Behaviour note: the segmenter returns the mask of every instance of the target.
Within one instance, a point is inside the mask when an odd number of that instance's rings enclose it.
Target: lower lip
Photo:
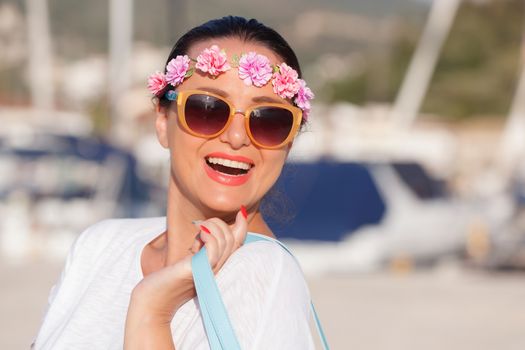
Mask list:
[[[243,175],[239,175],[237,176],[225,174],[217,171],[212,168],[204,161],[204,166],[206,174],[213,180],[221,184],[231,186],[238,186],[242,185],[248,181],[251,175],[251,170],[247,173]]]

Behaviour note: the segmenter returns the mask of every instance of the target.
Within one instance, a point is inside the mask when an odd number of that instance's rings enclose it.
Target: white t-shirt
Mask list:
[[[132,290],[143,277],[140,260],[143,247],[166,230],[166,217],[142,219],[117,219],[103,221],[89,228],[78,237],[68,255],[65,266],[58,282],[51,290],[46,315],[34,343],[34,349],[90,349],[122,349],[126,316]],[[300,267],[293,257],[275,242],[257,241],[242,246],[234,252],[216,275],[216,280],[232,324],[242,349],[315,349],[309,324],[310,316],[310,293]],[[170,325],[176,350],[189,350],[210,349],[199,310],[197,296],[184,304],[176,313]]]

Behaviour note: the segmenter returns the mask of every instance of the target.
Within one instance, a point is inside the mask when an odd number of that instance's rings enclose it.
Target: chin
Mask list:
[[[239,211],[242,204],[243,205],[247,205],[246,201],[246,197],[239,194],[232,194],[207,192],[206,198],[201,199],[202,204],[206,207],[212,212],[214,212],[221,216],[223,216],[219,214],[226,214]]]

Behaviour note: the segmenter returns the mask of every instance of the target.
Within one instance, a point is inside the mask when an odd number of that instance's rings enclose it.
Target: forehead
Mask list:
[[[247,53],[252,51],[265,56],[269,59],[272,64],[279,64],[283,61],[276,53],[263,44],[251,41],[244,41],[238,38],[232,37],[224,37],[220,38],[213,38],[198,42],[191,46],[188,51],[188,56],[195,58],[205,49],[210,47],[215,44],[221,49],[224,49],[228,57],[228,60],[231,60],[232,56],[236,54],[239,55],[243,53]]]
[[[207,74],[197,71],[181,85],[181,89],[195,89],[213,91],[210,89],[220,89],[223,93],[219,94],[233,99],[232,102],[239,103],[244,100],[252,100],[264,98],[270,102],[287,102],[287,100],[283,99],[274,93],[271,81],[261,87],[250,86],[246,86],[242,79],[238,78],[238,68],[234,68],[220,74],[215,78],[210,78]],[[234,55],[239,55],[253,51],[267,57],[271,64],[280,64],[282,61],[273,51],[260,43],[246,42],[236,38],[217,38],[199,42],[191,46],[187,54],[194,59],[205,49],[209,48],[213,45],[217,45],[220,49],[224,49],[231,64]]]

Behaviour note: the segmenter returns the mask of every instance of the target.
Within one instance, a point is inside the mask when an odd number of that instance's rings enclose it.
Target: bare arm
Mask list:
[[[144,321],[139,321],[137,322],[131,322],[130,327],[126,326],[126,335],[124,345],[124,349],[134,350],[135,349],[147,349],[170,350],[175,350],[175,346],[173,342],[170,325],[160,323]]]
[[[125,350],[147,350],[151,349],[174,350],[175,346],[172,336],[170,325],[176,311],[186,302],[195,296],[195,288],[191,268],[191,262],[192,254],[173,265],[167,266],[145,277],[134,289],[132,293],[126,321],[124,345]],[[235,224],[231,227],[217,218],[210,219],[203,222],[203,224],[211,234],[201,234],[201,238],[207,249],[210,265],[216,274],[232,253],[243,244],[247,231],[247,220],[239,211]],[[199,243],[193,243],[198,246],[194,253],[198,252],[203,246]]]
[[[175,345],[172,338],[170,323],[151,315],[147,315],[139,310],[139,307],[135,307],[132,302],[127,316],[125,334],[124,349],[129,350],[141,349],[142,350],[150,349],[167,350],[175,350]]]

